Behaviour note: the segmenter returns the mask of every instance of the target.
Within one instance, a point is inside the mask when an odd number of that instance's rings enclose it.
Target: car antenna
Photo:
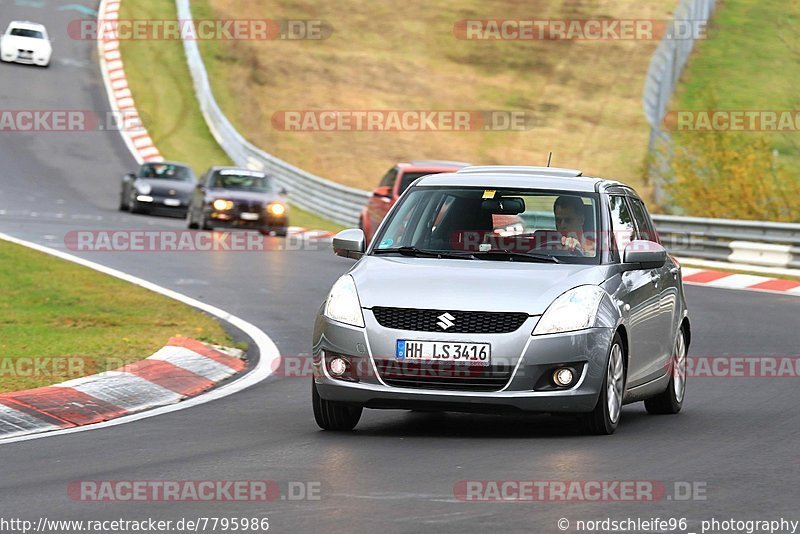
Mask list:
[[[553,153],[554,152],[550,151],[548,156],[547,163],[546,167],[550,167],[551,163],[551,161]]]

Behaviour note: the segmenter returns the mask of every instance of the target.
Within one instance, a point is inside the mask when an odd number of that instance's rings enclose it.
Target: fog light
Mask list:
[[[346,372],[347,368],[347,364],[345,360],[341,358],[334,358],[330,363],[329,368],[332,374],[337,377],[342,376]]]
[[[574,382],[575,375],[574,371],[570,368],[559,368],[554,371],[552,378],[555,385],[561,387],[565,387],[570,385]]]

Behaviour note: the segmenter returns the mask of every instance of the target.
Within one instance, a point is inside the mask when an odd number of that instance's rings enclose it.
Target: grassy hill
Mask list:
[[[362,188],[371,188],[394,161],[426,158],[463,160],[483,164],[545,164],[548,150],[554,152],[554,165],[583,168],[585,172],[618,178],[642,187],[641,168],[649,132],[641,109],[642,84],[656,41],[468,41],[454,38],[453,23],[468,18],[576,19],[580,18],[669,19],[675,0],[491,0],[410,0],[400,3],[365,0],[204,0],[192,2],[195,18],[219,18],[322,19],[334,29],[330,38],[319,41],[205,41],[200,43],[218,101],[239,130],[258,146],[294,164],[328,178]],[[522,110],[534,115],[538,125],[523,132],[366,132],[290,133],[273,129],[271,119],[275,111],[308,109],[477,110]]]

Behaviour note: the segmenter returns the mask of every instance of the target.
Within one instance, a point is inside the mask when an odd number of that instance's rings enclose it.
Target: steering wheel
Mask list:
[[[561,237],[557,238],[550,238],[543,243],[538,244],[533,250],[538,250],[547,249],[554,246],[557,250],[561,250],[575,255],[583,257],[585,255],[582,249],[577,247],[574,249],[568,249],[563,245],[561,241]]]

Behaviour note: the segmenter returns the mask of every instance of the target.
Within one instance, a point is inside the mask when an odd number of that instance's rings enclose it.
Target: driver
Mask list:
[[[572,251],[577,250],[588,256],[594,256],[595,252],[595,241],[585,235],[585,206],[580,198],[576,196],[565,196],[558,197],[554,204],[554,212],[556,228],[562,235],[561,240],[561,244],[568,250]]]

